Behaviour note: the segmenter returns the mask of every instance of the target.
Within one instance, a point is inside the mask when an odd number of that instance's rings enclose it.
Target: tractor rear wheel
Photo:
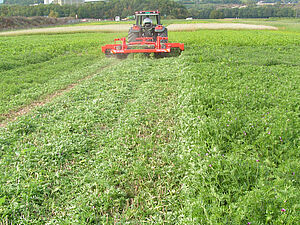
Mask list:
[[[129,30],[128,37],[128,42],[130,43],[131,42],[135,42],[140,41],[135,39],[139,38],[139,33],[135,32],[130,32]]]
[[[157,36],[164,37],[168,37],[168,32],[166,27],[163,32],[159,33],[157,33]],[[166,43],[169,41],[167,40],[161,40],[161,43]]]

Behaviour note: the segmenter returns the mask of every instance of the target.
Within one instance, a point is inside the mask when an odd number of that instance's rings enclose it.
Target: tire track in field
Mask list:
[[[26,35],[37,34],[52,34],[65,33],[88,32],[106,32],[115,33],[128,32],[131,26],[130,24],[117,24],[113,25],[94,25],[78,26],[62,27],[40,28],[20,30],[0,32],[0,36]],[[216,30],[220,29],[239,30],[244,30],[242,29],[251,30],[278,30],[278,28],[273,26],[261,25],[250,24],[238,23],[188,23],[184,24],[172,24],[166,27],[171,31],[193,31],[203,29],[211,29]]]
[[[9,124],[8,123],[16,121],[19,117],[27,114],[34,110],[35,108],[40,107],[52,101],[58,97],[70,91],[83,82],[88,79],[92,78],[104,69],[109,68],[117,64],[120,61],[113,61],[112,64],[101,67],[91,74],[72,83],[61,89],[57,90],[53,93],[47,95],[41,99],[33,102],[20,108],[16,110],[13,110],[8,113],[2,114],[0,114],[0,116],[5,117],[5,119],[4,120],[0,122],[0,129],[1,127],[5,127]]]
[[[278,28],[273,26],[261,25],[250,24],[234,23],[193,23],[189,24],[172,24],[168,26],[168,30],[171,31],[191,31],[207,29],[210,30],[278,30]]]

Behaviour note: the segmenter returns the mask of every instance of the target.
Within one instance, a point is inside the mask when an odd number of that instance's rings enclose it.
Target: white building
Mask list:
[[[44,0],[44,4],[47,5],[45,4],[50,4],[54,1],[52,0]]]
[[[52,4],[67,5],[78,5],[84,3],[84,0],[44,0],[44,4]]]
[[[104,2],[107,0],[44,0],[44,4],[47,5],[47,4],[51,4],[54,3],[52,4],[67,5],[78,5],[83,3],[96,2]],[[2,0],[0,0],[0,1],[4,1]]]
[[[275,3],[270,3],[262,1],[259,1],[259,3],[258,1],[256,5],[259,6],[273,6],[277,4]]]
[[[108,0],[84,0],[84,3],[97,2],[105,2]]]

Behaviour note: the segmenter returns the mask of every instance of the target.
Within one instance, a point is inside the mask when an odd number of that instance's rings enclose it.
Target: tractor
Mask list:
[[[145,37],[151,37],[155,42],[157,39],[157,37],[168,37],[168,32],[166,27],[162,26],[160,18],[160,13],[157,11],[140,11],[135,13],[136,21],[136,23],[130,29],[128,35],[128,41],[129,43],[138,41],[142,41],[138,39],[140,38]],[[163,39],[162,38],[161,43],[166,43],[168,39]]]
[[[120,59],[125,59],[129,54],[134,53],[143,53],[146,55],[150,55],[150,53],[154,53],[154,58],[159,58],[171,56],[176,56],[180,55],[182,51],[184,51],[184,43],[168,43],[168,32],[167,28],[162,25],[160,19],[160,11],[139,11],[135,13],[136,22],[130,29],[128,35],[128,43],[125,38],[115,39],[115,43],[103,46],[102,47],[102,52],[108,57],[115,56]]]

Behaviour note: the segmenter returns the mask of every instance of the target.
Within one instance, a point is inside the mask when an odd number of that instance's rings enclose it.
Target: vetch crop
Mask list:
[[[102,66],[112,62],[100,56],[93,58],[98,45],[95,40],[98,35],[107,38],[107,34],[54,35],[59,40],[67,37],[82,38],[78,46],[91,46],[85,53],[72,44],[65,47],[77,61],[71,74],[59,60],[62,56],[52,59],[64,73],[53,75],[51,68],[47,74],[41,69],[45,82],[44,86],[55,90],[59,85],[50,85],[51,75],[54,80],[71,76],[84,77],[86,68],[95,75],[81,82],[71,90],[0,129],[0,221],[7,221],[12,224],[29,223],[104,224],[110,223],[189,224],[294,224],[299,220],[299,148],[299,109],[300,37],[298,33],[279,31],[196,31],[170,34],[170,39],[186,43],[186,49],[180,57],[157,59],[141,57],[129,58],[109,67]],[[8,96],[19,106],[21,81],[17,86],[10,85]],[[27,75],[31,73],[31,66],[21,66],[17,69],[22,69]],[[26,90],[32,90],[30,82],[26,82]],[[69,60],[65,66],[75,65]],[[83,54],[82,59],[73,54]],[[36,93],[30,91],[28,98]],[[37,93],[43,89],[38,85]]]

